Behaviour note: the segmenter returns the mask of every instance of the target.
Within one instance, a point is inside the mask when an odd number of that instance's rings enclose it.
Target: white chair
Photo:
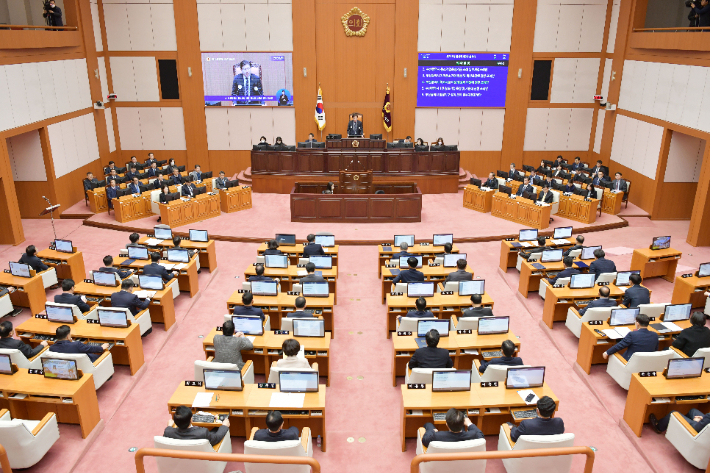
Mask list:
[[[539,260],[542,254],[542,252],[536,252],[530,254],[528,259],[526,260],[529,262],[534,262]],[[523,257],[519,254],[518,255],[516,264],[516,268],[519,272],[520,271],[522,266],[522,262],[524,261]],[[537,248],[535,247],[530,247],[533,248]]]
[[[14,311],[14,307],[11,301],[10,295],[6,294],[5,296],[0,297],[0,317],[4,317],[4,316],[13,312]]]
[[[128,250],[124,248],[125,249],[119,249],[119,256],[126,257],[128,256]]]
[[[416,454],[454,453],[482,452],[486,451],[486,443],[485,439],[479,439],[454,442],[446,442],[434,441],[430,442],[428,447],[423,446],[422,440],[425,430],[423,427],[418,430]],[[420,463],[419,469],[420,473],[448,473],[454,471],[464,471],[467,473],[485,473],[486,465],[486,460],[458,460],[460,461],[432,462],[426,462]]]
[[[42,277],[43,284],[45,289],[46,289],[54,285],[58,284],[58,280],[56,270],[54,267],[50,267],[50,268],[44,271],[39,273]]]
[[[152,330],[152,324],[148,308],[140,312],[135,317],[128,308],[110,307],[101,307],[102,310],[125,313],[127,319],[133,324],[139,324],[141,336]],[[90,319],[98,320],[98,311],[94,310],[86,316],[86,319]]]
[[[251,292],[251,283],[249,282],[244,281],[243,283],[242,281],[242,290],[246,291]]]
[[[581,249],[577,249],[575,250],[571,250],[568,255],[569,256],[573,258],[576,258],[580,256],[582,250]]]
[[[444,261],[444,257],[442,256],[438,256],[434,258],[434,264],[438,264],[442,266],[443,266]]]
[[[267,382],[270,383],[274,383],[279,384],[279,374],[281,369],[277,366],[275,361],[270,368],[269,376]],[[295,369],[287,369],[287,371],[310,372],[318,372],[318,364],[314,362],[310,369],[303,368]]]
[[[160,210],[159,201],[160,195],[162,191],[161,189],[156,189],[151,192],[150,196],[151,202],[151,209],[154,214],[160,215]]]
[[[229,431],[227,433],[216,449],[210,445],[209,441],[205,439],[199,440],[182,440],[174,439],[158,436],[154,436],[154,444],[155,448],[162,449],[211,453],[232,453],[231,437]],[[203,460],[181,459],[165,457],[156,457],[157,466],[160,473],[171,473],[182,471],[193,473],[222,473],[226,467],[227,462]]]
[[[503,463],[508,473],[567,473],[571,470],[572,454],[563,456],[515,458],[503,459]],[[513,446],[502,425],[501,427],[498,444],[498,451],[514,451],[551,448],[572,447],[574,443],[574,434],[569,433],[553,435],[521,435]]]
[[[93,306],[90,311],[85,314],[82,313],[78,306],[72,304],[68,304],[51,302],[47,301],[44,306],[64,307],[68,307],[72,308],[72,314],[79,320],[95,319],[97,313],[98,305]]]
[[[709,316],[710,316],[710,298],[709,296],[706,300],[706,304],[704,309],[704,313]]]
[[[610,273],[603,273],[599,274],[598,279],[597,277],[596,283],[602,283],[600,282],[608,283],[612,283],[615,281],[617,274],[616,272],[612,272]]]
[[[18,349],[10,349],[0,348],[0,354],[6,355],[10,355],[11,363],[17,365],[18,368],[27,369],[42,369],[41,360],[40,356],[44,351],[48,350],[48,347],[44,347],[46,348],[30,359],[27,359],[23,353]]]
[[[60,434],[58,428],[56,414],[48,412],[41,421],[12,419],[8,410],[4,409],[0,411],[0,443],[7,452],[11,469],[22,469],[31,467],[39,462],[59,438]]]
[[[114,373],[114,367],[112,361],[112,356],[110,352],[104,352],[96,362],[92,363],[87,354],[75,354],[54,352],[46,350],[39,356],[43,359],[47,358],[52,359],[75,360],[78,369],[82,371],[84,375],[88,374],[92,374],[95,382],[95,389],[99,389]]]
[[[307,257],[299,257],[298,264],[300,265],[304,265],[310,262],[310,259]]]
[[[688,462],[697,468],[702,470],[706,468],[710,459],[710,427],[706,426],[699,432],[695,432],[686,421],[680,413],[676,412],[672,414],[666,433],[666,438]]]
[[[606,321],[610,316],[612,309],[617,307],[607,307],[591,308],[585,311],[584,315],[580,316],[577,310],[572,307],[568,309],[566,322],[565,324],[570,331],[579,339],[581,336],[581,331],[582,327],[585,322],[601,320]]]
[[[671,303],[650,303],[648,304],[639,304],[638,306],[640,314],[645,314],[650,317],[654,317],[658,321],[665,310],[665,306]]]
[[[402,317],[399,321],[397,327],[397,331],[413,332],[416,333],[417,331],[418,321],[423,320],[439,320],[436,318],[430,318]]]
[[[521,365],[511,366],[494,364],[487,366],[485,372],[480,375],[481,382],[489,382],[493,381],[504,382],[507,376],[507,372],[509,368],[520,368],[529,367],[532,365]]]
[[[259,264],[264,265],[265,263],[265,257],[262,255],[258,255],[256,258],[256,263]]]
[[[298,283],[294,283],[292,286],[292,291],[301,294],[302,292],[302,284]]]
[[[407,294],[407,283],[396,283],[395,286],[395,292],[404,293],[402,294]]]
[[[293,330],[293,318],[286,317],[282,317],[281,322],[281,328],[280,330],[292,332]],[[265,331],[269,331],[267,330],[265,329]]]
[[[456,330],[477,330],[480,317],[460,317],[456,326]],[[489,317],[482,317],[485,318],[491,318]]]
[[[413,368],[409,369],[408,364],[405,375],[405,384],[432,384],[432,371],[455,371],[457,368]]]
[[[234,371],[238,370],[237,364],[227,363],[221,363],[210,361],[196,360],[194,363],[194,379],[197,381],[204,381],[204,369],[224,370]],[[248,360],[243,367],[241,371],[243,384],[254,384],[254,368],[252,360]]]
[[[557,214],[559,209],[560,193],[559,191],[552,190],[549,192],[552,192],[553,196],[553,200],[551,204],[551,215]]]
[[[506,179],[499,177],[494,178],[498,181],[498,188],[501,186],[506,186]],[[497,189],[496,188],[496,192],[498,192],[498,189]]]
[[[700,348],[691,356],[694,358],[698,358],[702,357],[705,359],[703,369],[710,367],[710,348]],[[685,356],[680,350],[674,349],[668,349],[674,353],[673,358],[684,358]],[[4,353],[4,351],[0,349],[0,353]]]
[[[253,440],[254,434],[258,428],[254,427],[249,440],[244,443],[244,454],[249,455],[262,455],[277,456],[300,457],[313,457],[312,440],[310,428],[304,426],[301,436],[298,440],[290,440],[275,442],[266,442]],[[245,462],[245,473],[310,473],[311,469],[310,465],[287,464],[251,463]]]
[[[544,300],[546,295],[547,288],[551,286],[547,279],[544,278],[540,280],[539,288],[538,292],[540,297]],[[558,278],[555,284],[563,285],[565,286],[569,284],[570,278]]]
[[[632,374],[644,371],[651,371],[662,372],[667,366],[669,360],[675,357],[674,353],[670,350],[665,350],[661,351],[640,353],[634,353],[628,363],[620,354],[616,353],[608,358],[607,372],[625,391],[629,389]]]
[[[438,292],[447,291],[453,291],[458,294],[459,282],[460,281],[448,281],[450,282],[445,282],[443,286],[443,290],[441,285],[438,285]]]

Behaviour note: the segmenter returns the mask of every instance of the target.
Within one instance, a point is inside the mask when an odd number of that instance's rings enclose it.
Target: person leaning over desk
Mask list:
[[[206,428],[193,426],[191,425],[192,413],[191,409],[186,406],[178,406],[163,433],[163,437],[181,440],[208,440],[211,446],[215,446],[220,443],[229,431],[230,424],[228,416],[223,420],[221,426],[211,431]]]
[[[150,254],[151,264],[145,265],[142,270],[143,274],[149,276],[158,276],[162,278],[165,283],[169,282],[172,279],[179,276],[179,271],[174,271],[170,272],[163,266],[159,264],[161,256],[159,252],[154,252]]]
[[[520,256],[525,259],[528,260],[530,256],[534,253],[539,253],[544,251],[548,249],[546,246],[546,240],[544,236],[539,236],[537,239],[537,247],[532,248],[526,251],[520,251]]]
[[[435,329],[431,329],[425,336],[427,347],[418,348],[414,353],[408,363],[409,368],[453,368],[453,362],[450,357],[447,349],[437,348],[440,338],[439,332]]]
[[[584,241],[585,239],[583,235],[578,235],[576,238],[576,244],[571,247],[565,251],[563,252],[563,256],[568,257],[571,251],[580,250],[584,248]]]
[[[241,370],[245,364],[241,355],[241,351],[248,351],[253,349],[253,343],[241,332],[235,333],[235,328],[234,324],[231,320],[223,322],[222,329],[222,333],[214,336],[213,342],[215,350],[215,356],[213,361],[217,363],[228,363],[235,364]]]
[[[581,273],[578,269],[572,267],[575,258],[566,255],[563,259],[563,263],[565,268],[561,271],[554,277],[548,280],[549,283],[553,285],[556,284],[557,280],[561,278],[570,278],[572,275]]]
[[[42,341],[37,347],[33,348],[29,345],[17,339],[12,338],[14,331],[13,325],[10,321],[5,321],[0,324],[0,349],[18,349],[28,360],[41,352],[44,348],[48,346],[48,341]]]
[[[131,279],[126,279],[121,284],[121,291],[115,292],[111,295],[111,307],[128,308],[135,317],[139,312],[148,308],[151,298],[149,297],[142,301],[136,295],[132,293],[135,285]]]
[[[627,362],[634,353],[654,352],[658,350],[658,337],[657,333],[649,331],[648,327],[650,320],[647,314],[637,314],[635,321],[636,330],[628,333],[622,340],[601,355],[606,360],[611,355],[627,347],[626,351],[622,356]]]
[[[55,330],[56,339],[55,343],[49,348],[49,351],[58,353],[77,354],[87,354],[92,363],[96,361],[103,352],[109,348],[109,344],[105,343],[98,345],[85,344],[81,342],[72,340],[70,327],[67,325],[61,325]]]
[[[447,412],[445,417],[447,426],[450,431],[438,431],[433,424],[428,422],[424,426],[426,431],[422,438],[422,444],[427,448],[432,441],[443,442],[454,442],[479,439],[485,438],[483,434],[470,420],[463,412],[451,407]]]

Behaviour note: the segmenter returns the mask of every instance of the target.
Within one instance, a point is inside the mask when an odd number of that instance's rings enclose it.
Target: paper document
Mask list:
[[[255,339],[255,336],[245,336],[249,341],[253,343]]]
[[[156,295],[156,291],[148,291],[142,290],[140,291],[135,291],[134,294],[140,299],[152,298]]]
[[[521,398],[526,404],[527,405],[535,405],[537,402],[539,398],[538,397],[531,389],[526,389],[528,390],[523,390],[517,391],[517,392]],[[534,397],[530,401],[526,401],[526,399],[531,393]]]
[[[161,263],[157,263],[162,266],[167,270],[171,270],[173,269],[175,265],[170,263],[166,263],[160,262]]]
[[[560,245],[569,244],[569,241],[564,239],[553,239],[552,242],[557,245]]]
[[[177,270],[181,270],[185,268],[188,265],[185,263],[178,263],[173,265],[173,269]]]
[[[521,242],[520,244],[525,247],[530,247],[534,245],[530,242],[526,242],[528,241],[524,242]]]
[[[301,269],[297,270],[297,275],[300,276],[305,276],[307,275],[307,271],[304,269]]]
[[[614,329],[604,329],[606,330],[602,330],[602,331],[608,338],[613,339],[620,339],[624,337]]]
[[[671,331],[682,331],[682,328],[676,324],[672,322],[663,322],[662,324],[668,329]]]
[[[626,286],[617,286],[622,292],[627,292],[625,291],[629,288]]]
[[[466,354],[478,355],[479,354],[478,350],[474,349],[465,349],[464,352]]]
[[[210,407],[210,404],[214,395],[214,393],[201,392],[196,394],[193,402],[192,407],[201,408],[205,407]]]
[[[627,334],[631,332],[631,329],[630,329],[626,327],[617,327],[615,330],[620,334],[622,338],[626,336]]]
[[[278,408],[302,408],[304,403],[305,397],[305,393],[288,393],[274,392],[271,397],[269,407]]]
[[[145,245],[150,246],[156,246],[162,243],[164,241],[159,239],[154,238],[150,238],[145,241]]]

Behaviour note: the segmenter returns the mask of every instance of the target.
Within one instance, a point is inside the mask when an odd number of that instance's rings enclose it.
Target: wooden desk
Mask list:
[[[80,424],[82,438],[87,438],[91,432],[100,420],[100,415],[94,380],[92,374],[85,374],[78,380],[63,380],[46,378],[42,375],[28,374],[28,370],[20,368],[16,374],[0,376],[0,408],[8,408],[13,418],[32,420],[40,420],[48,413],[55,413],[59,423]]]
[[[524,260],[521,265],[518,292],[526,298],[529,292],[537,292],[540,288],[540,284],[542,284],[542,279],[548,279],[552,277],[548,272],[561,272],[565,267],[563,262],[542,263],[538,261],[529,262]],[[579,267],[573,264],[573,268],[578,269],[582,273],[588,272],[588,267],[579,269]],[[532,266],[537,263],[544,266],[544,269],[538,269]],[[575,263],[582,260],[575,259]]]
[[[99,187],[92,190],[87,191],[88,198],[90,210],[95,214],[106,212],[108,209],[108,205],[105,187]]]
[[[216,269],[217,265],[215,240],[209,240],[206,242],[196,242],[188,240],[182,240],[180,244],[180,248],[185,249],[194,250],[198,252],[200,260],[200,268],[205,268],[212,272]],[[162,248],[160,249],[175,248],[171,240],[162,240],[162,242],[151,248]],[[144,244],[151,237],[145,236],[139,240],[138,244]]]
[[[112,199],[114,214],[116,221],[123,223],[148,217],[153,215],[152,206],[152,189],[140,194],[127,195]]]
[[[440,266],[430,266],[425,264],[417,270],[423,272],[425,278],[425,282],[434,282],[436,283],[445,281],[445,280],[449,273],[457,271],[458,267],[444,267],[443,264]],[[383,266],[379,269],[382,276],[382,303],[385,303],[387,295],[392,292],[392,281],[397,276],[392,274],[392,269],[396,270],[400,268],[389,268]],[[466,271],[474,275],[473,269],[467,264]]]
[[[0,274],[0,286],[15,287],[17,290],[9,295],[14,307],[25,307],[29,308],[32,315],[40,314],[45,309],[46,296],[41,274],[39,273],[31,278],[17,277],[3,271]]]
[[[83,320],[79,320],[71,326],[71,334],[73,338],[86,338],[93,342],[108,343],[116,343],[111,350],[113,363],[117,365],[128,365],[133,376],[144,365],[144,356],[140,328],[137,323],[131,325],[127,328],[105,327],[98,324],[90,324]],[[34,346],[40,345],[41,341],[32,337],[36,334],[55,336],[57,328],[63,324],[49,321],[45,319],[39,319],[32,317],[15,328],[19,336],[24,342]]]
[[[64,253],[49,249],[45,249],[37,252],[37,256],[42,259],[44,263],[55,268],[59,280],[66,279],[71,279],[77,282],[86,278],[86,272],[82,252],[78,251],[71,253]]]
[[[699,278],[695,275],[688,278],[682,278],[679,274],[675,279],[675,283],[673,291],[671,303],[676,304],[693,303],[693,308],[700,307],[705,307],[707,297],[703,294],[710,289],[710,277]]]
[[[639,270],[642,278],[656,277],[659,276],[670,282],[674,281],[676,271],[678,262],[681,258],[682,252],[671,248],[660,250],[652,250],[648,248],[635,249],[633,253],[630,268],[632,271]]]
[[[637,436],[641,436],[644,423],[648,421],[650,414],[655,414],[659,419],[676,409],[686,414],[692,407],[707,413],[710,408],[710,403],[707,399],[695,400],[678,400],[676,396],[687,396],[702,395],[707,397],[710,393],[710,374],[703,372],[701,378],[667,380],[660,372],[657,377],[647,377],[641,378],[638,373],[633,374],[631,380],[626,402],[623,419]],[[670,403],[653,402],[653,398],[661,397],[670,398]]]
[[[476,186],[468,184],[464,189],[463,202],[463,207],[485,213],[491,212],[493,195],[496,193],[496,190],[491,190],[485,191]]]
[[[252,208],[252,192],[251,187],[240,186],[231,188],[219,190],[221,211],[225,213],[230,213]]]
[[[272,329],[280,329],[281,325],[281,319],[295,310],[295,300],[298,296],[286,294],[284,291],[275,296],[254,296],[253,305],[261,309],[269,317]],[[306,310],[312,310],[319,316],[323,317],[325,324],[325,330],[335,336],[334,325],[334,295],[332,292],[327,298],[317,297],[307,297],[307,305]],[[227,301],[228,313],[233,314],[235,306],[243,306],[242,298],[243,294],[235,290]]]
[[[304,245],[301,243],[295,244],[297,245],[289,246],[284,245],[277,247],[281,252],[288,255],[289,259],[289,264],[294,266],[298,264],[299,258],[303,257],[303,249]],[[336,244],[334,247],[322,247],[327,256],[332,256],[332,262],[334,267],[338,267],[338,257],[339,245]],[[266,243],[262,243],[257,250],[257,254],[261,256],[268,247]]]
[[[199,285],[196,261],[197,254],[190,261],[185,268],[179,270],[178,283],[181,291],[185,291],[190,293],[190,297],[194,297],[199,290]],[[143,267],[153,262],[150,259],[146,260],[134,260],[134,262],[129,265],[123,265],[123,262],[129,259],[128,257],[118,256],[114,258],[114,265],[124,268],[129,268],[139,270],[142,272]],[[161,262],[172,264],[180,264],[178,263],[170,263],[166,260],[161,260]]]
[[[566,196],[560,193],[558,211],[556,215],[573,220],[579,221],[583,223],[590,224],[596,222],[597,210],[599,202],[597,199],[591,199],[586,202],[582,196],[576,195]]]
[[[599,286],[596,285],[588,289],[570,289],[569,286],[561,288],[547,287],[543,313],[543,321],[551,330],[553,327],[553,322],[566,320],[567,310],[578,301],[589,301],[599,298]],[[611,284],[607,286],[610,290],[610,299],[614,299],[620,302],[624,292],[615,285]]]
[[[300,279],[306,276],[306,270],[290,264],[287,268],[265,268],[264,275],[268,277],[279,278],[282,292],[292,291],[293,285],[300,283]],[[328,282],[329,288],[329,293],[333,295],[337,305],[337,279],[338,269],[335,265],[330,269],[318,269],[315,271],[321,271],[324,279]],[[244,281],[248,281],[249,277],[256,275],[255,265],[247,267],[244,273]],[[299,271],[303,273],[299,275]]]
[[[609,190],[605,188],[602,199],[602,212],[609,214],[616,215],[620,213],[620,209],[624,194],[623,192],[616,193]]]
[[[161,222],[173,228],[201,221],[210,218],[216,217],[221,215],[219,194],[201,194],[190,200],[180,199],[163,204],[159,204],[160,208]]]
[[[331,334],[327,332],[323,338],[315,337],[295,337],[292,333],[288,335],[277,335],[272,331],[267,331],[261,336],[254,336],[253,350],[241,352],[244,360],[252,360],[255,374],[265,374],[265,380],[269,379],[272,363],[282,358],[282,345],[285,340],[293,338],[299,342],[306,352],[314,350],[315,354],[306,354],[309,363],[317,362],[320,376],[326,377],[326,384],[330,385],[329,352],[330,348]],[[215,328],[203,338],[203,347],[206,357],[215,356],[213,337],[219,333]]]
[[[532,201],[520,197],[513,199],[506,194],[499,192],[492,197],[492,206],[491,215],[528,226],[532,228],[543,229],[548,228],[551,209],[551,205],[539,206]]]
[[[525,410],[534,409],[534,406],[526,406],[516,389],[505,389],[505,383],[499,383],[499,387],[491,387],[481,388],[479,384],[472,384],[471,391],[459,392],[432,392],[430,383],[423,389],[409,389],[404,384],[400,386],[402,403],[401,408],[402,429],[401,433],[402,451],[406,451],[405,438],[416,438],[418,429],[428,422],[435,424],[439,430],[446,430],[445,421],[435,421],[433,417],[434,413],[445,413],[452,407],[468,413],[469,419],[486,435],[497,435],[502,424],[508,422],[516,422],[510,411],[520,409]],[[531,389],[538,397],[549,396],[554,400],[559,408],[559,401],[547,383],[541,387]],[[498,413],[486,412],[486,408],[498,408],[502,412]],[[422,415],[412,414],[413,410],[423,410]],[[471,409],[477,409],[477,412],[467,412]]]
[[[444,245],[436,246],[432,244],[422,245],[422,243],[416,243],[415,245],[408,247],[407,252],[413,254],[422,256],[424,263],[428,262],[428,259],[432,259],[445,253]],[[400,252],[402,250],[397,246],[391,246],[378,245],[378,251],[379,255],[378,260],[378,277],[382,277],[382,268],[385,264],[387,260],[391,259],[392,255]],[[452,247],[452,253],[459,253],[458,247],[454,244]]]
[[[517,264],[517,259],[519,251],[534,248],[532,247],[517,247],[514,245],[520,243],[517,239],[513,241],[507,241],[503,240],[501,241],[500,268],[503,272],[506,272],[508,268],[514,268]],[[551,248],[568,248],[574,245],[575,239],[573,238],[567,239],[568,244],[557,245],[552,242],[551,238],[546,241],[546,246]],[[535,241],[530,243],[534,243],[536,248],[537,244]]]

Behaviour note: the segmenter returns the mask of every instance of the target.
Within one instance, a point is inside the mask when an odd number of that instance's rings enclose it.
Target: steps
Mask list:
[[[237,178],[239,181],[240,185],[243,185],[252,186],[251,173],[251,167],[248,167],[247,169],[238,173]]]
[[[459,168],[459,178],[458,189],[460,190],[464,189],[466,185],[470,184],[470,179],[473,177],[471,173],[467,171],[462,168]]]

